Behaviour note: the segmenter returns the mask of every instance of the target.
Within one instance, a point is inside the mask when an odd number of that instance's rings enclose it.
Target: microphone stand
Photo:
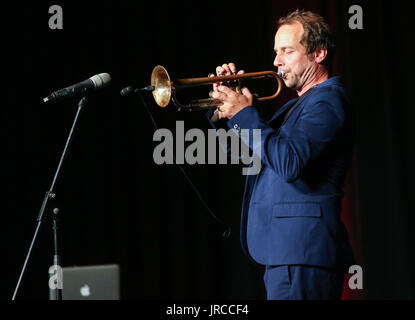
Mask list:
[[[59,208],[54,208],[53,211],[53,223],[52,225],[54,237],[54,253],[53,260],[54,264],[49,270],[50,277],[49,280],[49,300],[62,300],[62,296],[63,282],[62,276],[61,261],[59,253],[58,238],[59,218],[58,219]],[[56,276],[52,274],[56,271]],[[55,278],[57,282],[55,285]]]
[[[224,222],[216,216],[204,200],[200,193],[187,174],[181,165],[174,161],[174,162],[179,168],[185,178],[205,208],[212,217],[220,224],[226,228],[221,235],[226,239],[230,238],[231,229],[228,225],[227,227]],[[131,93],[137,93],[141,100],[141,101],[145,108],[152,122],[155,129],[157,130],[159,129],[155,121],[149,108],[142,95],[142,91],[154,91],[154,86],[149,86],[139,89],[135,89],[131,87],[127,87],[121,90],[121,95],[124,96]],[[174,160],[174,155],[170,149],[170,151],[173,155]]]
[[[86,104],[88,98],[82,97],[78,104],[78,109],[70,131],[62,154],[56,171],[50,188],[45,194],[37,220],[37,226],[24,263],[13,295],[12,300],[15,300],[22,278],[39,231],[42,221],[43,216],[48,200],[56,197],[56,195],[53,191],[60,171],[72,138],[72,135],[76,126],[81,110]],[[62,300],[62,280],[60,262],[60,258],[58,250],[58,237],[57,233],[58,227],[57,214],[59,210],[55,207],[53,218],[54,247],[53,267],[56,269],[58,282],[55,288],[50,287],[52,286],[49,280],[50,294],[50,300]],[[51,277],[56,278],[53,274]]]

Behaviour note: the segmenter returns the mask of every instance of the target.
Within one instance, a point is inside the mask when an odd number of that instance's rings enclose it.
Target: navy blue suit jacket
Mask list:
[[[346,270],[354,261],[346,230],[340,219],[344,180],[353,150],[354,138],[354,118],[349,101],[338,77],[332,77],[312,89],[297,105],[285,122],[281,119],[285,113],[298,99],[293,99],[280,108],[269,121],[264,121],[253,106],[247,106],[226,123],[238,132],[242,129],[261,129],[261,169],[258,175],[247,175],[242,207],[241,224],[241,241],[244,251],[257,262],[264,265],[289,265],[294,264],[311,265]]]

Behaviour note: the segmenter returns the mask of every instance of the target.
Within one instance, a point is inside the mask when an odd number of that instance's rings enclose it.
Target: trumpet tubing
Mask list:
[[[211,85],[219,82],[227,84],[239,93],[241,88],[239,86],[240,80],[247,79],[258,80],[256,79],[272,78],[276,79],[278,83],[278,87],[272,96],[258,97],[256,101],[264,101],[274,99],[280,94],[282,87],[282,79],[285,74],[272,71],[264,71],[241,74],[224,76],[220,76],[193,78],[176,79],[177,86],[171,81],[166,69],[162,66],[158,65],[153,70],[151,78],[151,85],[154,86],[153,95],[156,103],[161,107],[166,107],[171,100],[180,110],[184,109],[191,110],[195,108],[210,108],[218,106],[221,102],[212,98],[208,98],[192,100],[189,104],[183,105],[176,99],[175,95],[176,91],[197,86],[207,85]]]

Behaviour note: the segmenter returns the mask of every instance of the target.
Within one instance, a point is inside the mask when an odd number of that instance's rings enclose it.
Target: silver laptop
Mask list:
[[[96,265],[94,266],[82,266],[66,267],[62,268],[63,283],[62,296],[62,300],[119,300],[120,296],[119,265]]]

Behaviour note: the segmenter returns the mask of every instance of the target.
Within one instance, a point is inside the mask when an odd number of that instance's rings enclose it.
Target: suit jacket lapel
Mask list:
[[[267,121],[268,125],[269,124],[274,121],[279,117],[289,108],[299,99],[297,98],[295,98],[288,102],[275,113],[270,120]]]

